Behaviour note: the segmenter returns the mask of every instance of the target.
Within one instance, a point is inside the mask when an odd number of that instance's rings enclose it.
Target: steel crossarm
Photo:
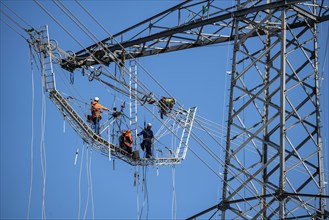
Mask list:
[[[75,53],[73,57],[69,57],[62,60],[62,68],[72,71],[77,68],[99,64],[106,64],[123,59],[128,59],[146,56],[211,45],[226,42],[233,41],[235,37],[234,26],[234,21],[247,17],[251,22],[256,22],[257,14],[266,12],[266,10],[278,10],[285,6],[299,14],[297,19],[289,21],[290,28],[294,29],[314,23],[319,23],[329,20],[328,9],[325,1],[323,0],[318,5],[318,14],[308,12],[305,5],[313,2],[306,0],[280,0],[271,2],[246,0],[244,4],[249,6],[244,8],[237,8],[222,1],[201,1],[197,2],[188,0],[143,21],[86,48]],[[280,33],[279,25],[274,22],[268,24],[268,29],[274,32]],[[259,35],[264,35],[266,31],[252,32],[248,37],[256,37]],[[239,37],[245,36],[243,33],[239,33]],[[120,42],[115,40],[120,38]]]

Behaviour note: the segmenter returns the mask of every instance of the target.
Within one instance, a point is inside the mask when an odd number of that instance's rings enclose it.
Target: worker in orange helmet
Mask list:
[[[91,112],[92,116],[91,118],[92,120],[95,133],[99,135],[100,133],[100,121],[102,118],[101,113],[103,112],[100,110],[104,110],[109,111],[109,109],[103,106],[99,103],[99,98],[97,97],[95,97],[93,102],[91,102]]]

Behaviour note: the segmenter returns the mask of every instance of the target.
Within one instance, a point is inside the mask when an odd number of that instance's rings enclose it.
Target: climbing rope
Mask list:
[[[94,200],[93,195],[92,180],[91,165],[92,153],[92,149],[91,147],[87,147],[86,158],[85,167],[86,165],[86,173],[88,189],[87,191],[87,195],[85,207],[83,219],[86,219],[87,212],[89,205],[89,200],[91,200],[91,209],[92,219],[94,219]]]
[[[33,182],[34,156],[34,148],[33,150],[34,142],[34,107],[35,103],[34,98],[34,79],[33,58],[33,54],[31,46],[29,47],[30,51],[30,55],[31,73],[31,94],[32,98],[31,105],[31,135],[30,154],[30,184],[29,195],[28,204],[27,219],[31,218],[30,217],[30,213],[31,201],[32,196]]]
[[[78,218],[76,219],[80,219],[80,215],[81,203],[81,183],[82,169],[84,156],[85,146],[85,142],[83,141],[82,149],[82,153],[80,163],[79,173],[78,182]]]
[[[177,209],[176,204],[176,180],[175,176],[176,174],[175,169],[175,165],[173,165],[172,168],[172,220],[176,220],[176,207]]]
[[[142,219],[143,213],[143,212],[146,205],[146,210],[145,219],[148,219],[149,209],[149,200],[147,184],[147,176],[148,168],[149,167],[146,166],[142,167],[143,173],[142,186],[142,190],[144,193],[144,197],[142,205],[140,212],[139,218],[137,219]]]
[[[45,137],[46,117],[46,99],[45,94],[44,87],[42,84],[42,93],[41,120],[41,130],[40,149],[40,154],[42,173],[43,181],[42,200],[42,219],[46,219],[46,209],[45,205],[46,185],[47,168],[46,157],[46,150]]]

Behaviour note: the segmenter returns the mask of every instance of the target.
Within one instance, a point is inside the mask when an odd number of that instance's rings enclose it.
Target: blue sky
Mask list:
[[[28,43],[1,21],[1,212],[1,219],[22,219],[27,217],[30,190],[32,193],[29,211],[31,219],[42,219],[42,195],[45,188],[45,210],[47,219],[74,219],[79,218],[114,219],[135,219],[143,206],[142,218],[159,219],[171,219],[174,214],[179,219],[188,217],[217,203],[221,194],[221,180],[189,151],[182,164],[176,166],[154,167],[147,167],[147,191],[133,185],[135,168],[117,159],[114,163],[107,158],[94,151],[87,151],[85,146],[53,104],[46,98],[45,158],[40,156],[41,149],[40,145],[42,126],[42,97],[40,73],[35,67],[31,70]],[[184,106],[199,106],[197,114],[219,124],[223,124],[228,93],[226,71],[230,69],[231,45],[224,44],[215,46],[182,51],[143,58],[138,61]],[[82,1],[85,5],[110,33],[114,34],[178,3],[177,1]],[[32,1],[2,1],[34,28],[48,23],[51,38],[56,40],[62,49],[76,51],[81,47],[69,36],[43,11]],[[113,93],[107,93],[102,86],[89,83],[85,78],[76,76],[74,86],[87,101],[90,97],[99,96],[104,106],[113,107]],[[57,7],[50,1],[41,1],[79,40],[85,47],[93,42],[85,36],[59,12]],[[323,98],[323,138],[326,151],[325,166],[328,171],[328,98]],[[322,68],[325,46],[325,41],[328,36],[328,21],[319,27],[320,63]],[[107,35],[85,17],[77,12],[84,24],[101,40]],[[144,112],[139,117],[139,125],[149,121],[154,122],[156,130],[159,125],[151,114]],[[321,89],[323,96],[328,97],[328,64],[324,70],[324,78]],[[161,95],[161,90],[150,81],[146,76],[142,75],[140,79]],[[46,184],[44,189],[41,161],[46,162]],[[220,171],[221,167],[203,155],[205,159],[215,171]],[[69,74],[56,67],[56,73],[64,78]],[[72,1],[64,1],[66,5],[74,11],[76,4]],[[78,147],[80,156],[74,166],[75,153]],[[214,147],[215,152],[222,156],[224,152]],[[30,182],[32,168],[33,173],[32,189]],[[140,167],[139,172],[141,177],[144,171]],[[92,184],[88,183],[88,175],[92,180]],[[88,198],[88,191],[93,194]],[[1,13],[1,20],[5,18]]]

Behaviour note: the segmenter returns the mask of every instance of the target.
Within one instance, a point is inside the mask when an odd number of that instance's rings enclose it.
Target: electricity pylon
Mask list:
[[[275,1],[237,0],[234,6],[222,8],[222,1],[203,1],[195,2],[188,0],[120,32],[75,54],[74,58],[63,62],[62,66],[71,71],[82,66],[110,63],[117,59],[140,57],[209,45],[223,42],[234,41],[227,131],[225,163],[223,181],[222,201],[190,218],[196,218],[212,211],[216,214],[220,212],[222,219],[242,218],[247,219],[290,219],[307,218],[324,219],[329,215],[325,205],[329,198],[325,191],[322,146],[320,128],[319,79],[319,69],[317,24],[329,20],[328,0],[279,0]],[[87,59],[92,54],[97,55],[97,60]],[[243,140],[242,144],[237,142],[238,138]],[[113,40],[120,37],[120,43]],[[256,153],[249,153],[250,149]],[[88,64],[82,61],[88,60]]]

